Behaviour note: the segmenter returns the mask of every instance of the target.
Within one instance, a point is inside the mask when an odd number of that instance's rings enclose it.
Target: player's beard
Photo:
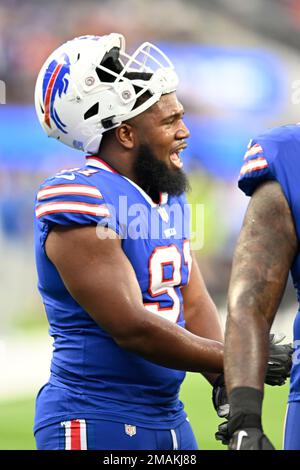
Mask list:
[[[158,159],[152,151],[147,145],[140,145],[138,153],[138,157],[135,164],[135,172],[139,186],[143,189],[154,199],[161,193],[165,192],[170,195],[177,196],[189,190],[190,186],[186,174],[180,169],[172,169],[168,167],[166,163]]]

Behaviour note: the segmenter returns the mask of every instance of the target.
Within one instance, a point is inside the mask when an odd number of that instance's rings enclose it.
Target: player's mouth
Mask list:
[[[186,145],[188,144],[184,143],[172,150],[171,154],[170,154],[169,158],[171,162],[177,169],[181,169],[183,167],[183,163],[180,157],[180,153],[188,146]]]

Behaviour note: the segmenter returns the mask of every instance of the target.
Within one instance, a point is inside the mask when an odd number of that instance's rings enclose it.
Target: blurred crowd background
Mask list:
[[[1,332],[9,331],[19,326],[39,324],[43,317],[43,309],[37,292],[32,237],[32,222],[34,195],[40,182],[49,174],[59,169],[81,165],[83,154],[46,138],[36,118],[33,103],[35,80],[40,67],[51,51],[70,38],[88,34],[100,35],[111,32],[120,32],[126,36],[129,51],[146,40],[160,45],[176,65],[181,81],[178,94],[186,109],[186,121],[191,131],[190,144],[184,155],[185,169],[190,175],[193,190],[189,196],[192,203],[202,203],[204,207],[204,245],[197,255],[210,292],[221,309],[225,306],[233,250],[248,200],[237,188],[238,175],[248,141],[258,133],[270,127],[300,121],[300,104],[296,104],[300,77],[300,0],[252,0],[248,2],[233,0],[95,0],[80,1],[0,0],[0,79],[6,83],[6,104],[0,104],[0,316]],[[294,297],[289,287],[286,302]]]

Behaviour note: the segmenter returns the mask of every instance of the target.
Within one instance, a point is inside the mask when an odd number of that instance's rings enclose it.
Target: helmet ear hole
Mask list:
[[[84,113],[84,120],[86,120],[98,114],[99,108],[99,103],[97,102]]]
[[[118,74],[122,71],[123,67],[119,60],[119,48],[117,47],[113,47],[112,49],[105,54],[100,64],[102,66]],[[103,82],[114,82],[116,79],[116,77],[110,73],[100,68],[96,68],[96,72],[100,81]]]

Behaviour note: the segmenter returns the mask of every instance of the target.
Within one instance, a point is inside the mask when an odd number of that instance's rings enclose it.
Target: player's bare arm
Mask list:
[[[197,336],[203,337],[223,343],[224,337],[217,309],[206,287],[194,253],[192,253],[193,260],[190,278],[188,284],[182,288],[182,293],[184,301],[184,312],[186,324],[186,329]],[[219,374],[204,373],[204,375],[210,383],[214,383]]]
[[[118,345],[125,349],[136,353],[151,361],[164,366],[183,370],[219,372],[223,371],[223,346],[220,342],[200,337],[146,310],[143,305],[140,289],[134,272],[130,263],[121,248],[121,240],[116,237],[112,239],[98,239],[94,226],[79,227],[66,229],[57,226],[50,233],[46,242],[47,255],[57,268],[67,288],[76,301],[88,312],[95,321],[112,336]]]
[[[229,312],[226,331],[225,354],[225,374],[228,392],[237,387],[251,387],[262,390],[265,375],[268,352],[268,333],[282,296],[286,283],[289,270],[296,252],[297,240],[293,221],[288,204],[279,184],[275,182],[267,182],[258,188],[252,197],[245,218],[234,256],[229,292]]]

